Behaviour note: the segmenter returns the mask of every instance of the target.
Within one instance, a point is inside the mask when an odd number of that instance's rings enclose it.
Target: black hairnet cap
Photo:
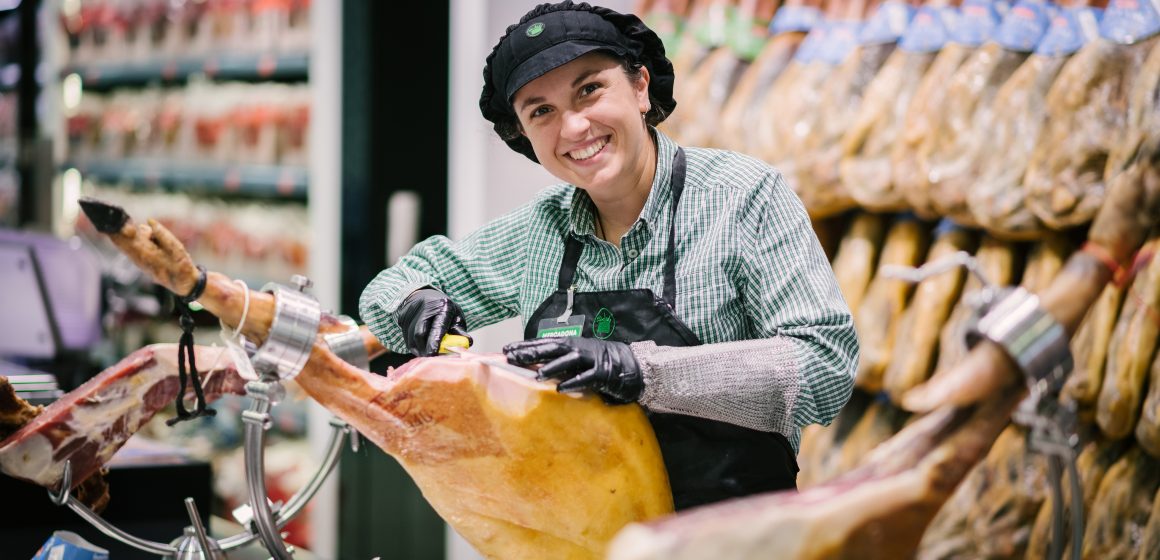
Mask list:
[[[505,133],[506,125],[516,118],[511,99],[517,91],[531,81],[589,52],[605,51],[646,67],[650,73],[649,96],[661,116],[669,115],[677,104],[672,96],[674,79],[672,63],[666,58],[661,39],[637,17],[584,3],[576,4],[570,0],[554,4],[541,4],[529,12],[516,24],[509,27],[489,56],[484,71],[484,85],[479,104],[484,116],[512,149],[538,162],[530,143],[524,135]]]

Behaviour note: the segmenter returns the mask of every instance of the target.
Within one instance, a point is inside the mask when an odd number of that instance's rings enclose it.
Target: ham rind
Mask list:
[[[70,461],[74,488],[100,469],[128,439],[159,411],[174,402],[179,389],[176,344],[156,344],[136,351],[47,407],[16,432],[0,442],[0,473],[53,489],[62,479],[65,462]],[[207,401],[228,393],[243,394],[244,382],[222,349],[197,347],[195,360],[200,369]],[[189,387],[187,397],[193,393]]]
[[[628,523],[655,518],[672,512],[672,496],[656,439],[642,409],[637,406],[609,406],[593,395],[581,397],[557,393],[553,384],[538,382],[480,361],[504,361],[503,356],[417,358],[383,378],[355,368],[337,359],[319,342],[306,367],[295,379],[304,391],[397,460],[412,477],[434,509],[477,550],[489,558],[599,558],[615,533]]]

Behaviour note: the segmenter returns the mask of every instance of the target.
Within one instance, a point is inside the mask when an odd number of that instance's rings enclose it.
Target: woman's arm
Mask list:
[[[851,395],[859,350],[851,316],[839,291],[833,273],[811,227],[806,211],[778,174],[772,172],[754,189],[752,202],[740,206],[755,214],[737,220],[742,225],[733,232],[744,250],[740,286],[754,339],[686,348],[660,348],[648,342],[631,345],[644,374],[645,386],[640,402],[647,408],[714,419],[764,431],[776,431],[796,440],[796,428],[812,423],[829,424]]]
[[[406,346],[397,319],[398,307],[406,297],[419,288],[430,286],[443,291],[463,310],[469,331],[518,315],[518,295],[526,264],[525,251],[528,227],[536,202],[532,202],[487,224],[461,241],[453,241],[443,236],[434,236],[418,244],[394,265],[378,274],[367,286],[360,299],[360,316],[376,336],[393,351],[406,352]]]

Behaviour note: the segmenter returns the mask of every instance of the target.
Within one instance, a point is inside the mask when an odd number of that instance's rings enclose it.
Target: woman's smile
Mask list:
[[[602,153],[609,140],[608,135],[597,139],[589,143],[584,147],[568,151],[566,155],[576,162],[581,163],[589,163],[598,155]]]

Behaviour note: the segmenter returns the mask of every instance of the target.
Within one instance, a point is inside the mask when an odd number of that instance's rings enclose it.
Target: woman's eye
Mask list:
[[[531,119],[546,114],[551,111],[548,107],[542,106],[534,109],[530,115]]]
[[[590,83],[582,86],[581,91],[581,96],[586,96],[592,94],[600,88],[599,84],[595,83]]]

